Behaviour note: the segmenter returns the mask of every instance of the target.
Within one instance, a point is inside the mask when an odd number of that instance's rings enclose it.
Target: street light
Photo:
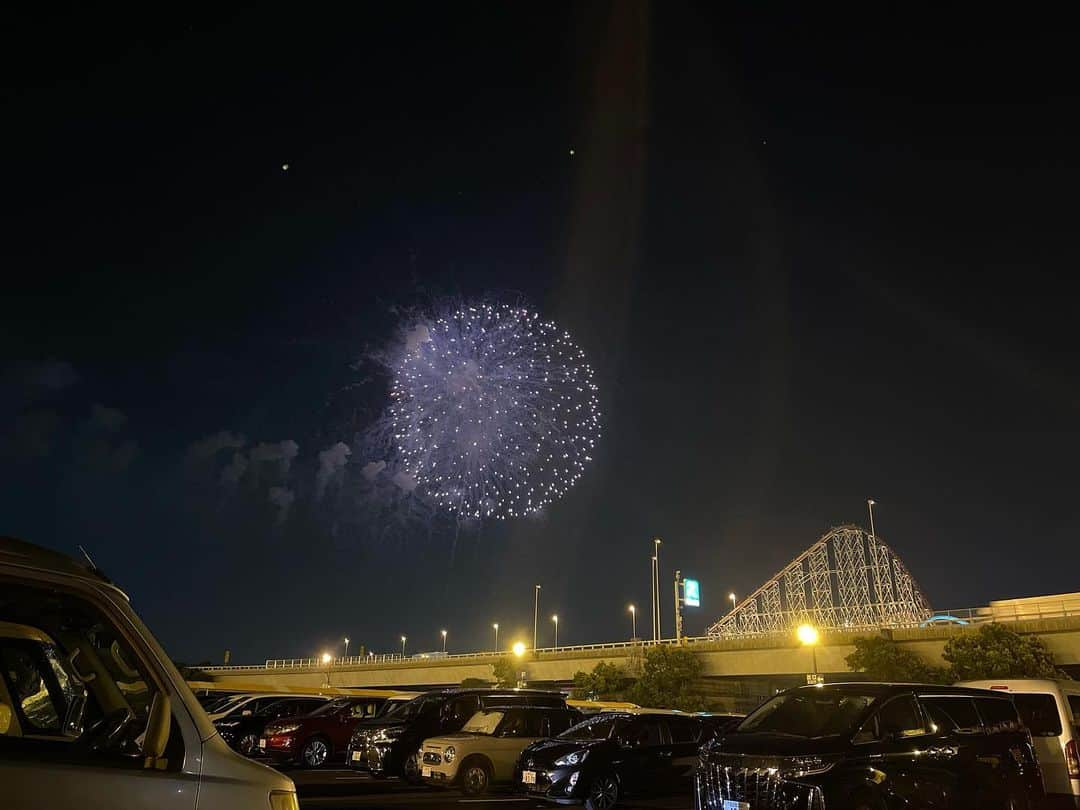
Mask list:
[[[819,641],[819,633],[811,624],[804,624],[797,627],[796,634],[798,639],[802,645],[810,647],[812,654],[812,670],[813,678],[812,683],[818,683],[816,657],[816,646]]]
[[[736,607],[736,594],[733,592],[728,594],[732,604],[732,611],[734,611]]]
[[[653,589],[654,593],[655,609],[655,635],[654,640],[660,640],[662,637],[662,624],[660,600],[660,573],[659,548],[662,544],[661,538],[654,538],[654,585]]]
[[[349,637],[344,637],[344,643],[345,647],[344,656],[346,658],[348,658],[348,648],[350,641]]]
[[[494,631],[494,649],[497,653],[498,649],[498,637],[499,625],[497,622],[492,624]]]
[[[538,619],[538,612],[539,596],[541,588],[541,585],[537,584],[534,590],[534,628],[533,649],[537,649]]]
[[[405,654],[406,643],[407,637],[404,635],[401,636],[402,650],[402,658],[404,658]]]
[[[869,513],[870,527],[870,531],[871,537],[876,537],[874,526],[873,507],[876,503],[874,499],[868,499],[867,502]]]
[[[558,632],[559,620],[557,615],[553,615],[552,620],[554,624],[554,631],[555,637],[554,644],[554,648],[557,653],[558,649]]]
[[[516,657],[521,658],[525,653],[526,649],[526,645],[520,641],[516,641],[512,646],[512,652]]]
[[[325,664],[329,664],[332,660],[332,655],[328,652],[324,652],[321,657],[322,663]]]
[[[631,614],[632,618],[632,634],[631,641],[636,641],[636,607],[632,604],[627,608]]]
[[[446,652],[446,648],[447,632],[444,628],[442,631],[441,629],[442,643],[442,651],[445,655]]]

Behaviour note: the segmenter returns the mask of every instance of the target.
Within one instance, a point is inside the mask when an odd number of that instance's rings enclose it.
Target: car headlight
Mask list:
[[[296,793],[292,791],[272,791],[269,795],[269,802],[271,810],[299,810],[299,807]]]
[[[781,770],[785,776],[799,777],[824,773],[830,770],[835,764],[835,760],[830,760],[817,756],[804,756],[802,757],[793,757],[784,759],[781,764]]]
[[[302,726],[298,723],[293,723],[272,727],[271,729],[267,729],[266,734],[271,735],[286,734],[298,731]]]
[[[583,762],[587,756],[588,750],[573,751],[558,758],[554,761],[554,765],[558,767],[575,766]]]
[[[443,758],[446,763],[452,763],[456,756],[456,749],[452,746],[448,746],[443,753]]]
[[[375,741],[387,741],[396,739],[402,735],[405,729],[401,727],[388,727],[380,730],[375,736]]]

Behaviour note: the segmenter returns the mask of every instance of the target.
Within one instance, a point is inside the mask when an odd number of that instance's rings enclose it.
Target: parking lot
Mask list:
[[[365,773],[344,769],[311,770],[294,769],[285,771],[296,783],[302,808],[306,810],[333,810],[337,808],[399,808],[422,807],[434,810],[476,807],[497,809],[551,808],[555,806],[537,800],[520,797],[504,792],[497,792],[481,797],[466,797],[456,791],[441,790],[412,786],[397,779],[375,780]],[[668,798],[629,800],[620,806],[626,808],[688,808],[693,803],[688,795]]]

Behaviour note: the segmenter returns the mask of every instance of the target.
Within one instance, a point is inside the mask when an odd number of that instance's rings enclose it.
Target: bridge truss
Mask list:
[[[931,615],[929,603],[914,579],[898,556],[879,538],[852,524],[832,529],[774,576],[707,629],[707,635],[728,638],[748,637],[788,633],[801,624],[810,623],[820,630],[855,630],[917,626]]]

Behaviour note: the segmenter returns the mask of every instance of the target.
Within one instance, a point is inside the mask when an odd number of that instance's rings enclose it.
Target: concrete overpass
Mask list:
[[[339,659],[326,666],[314,658],[295,661],[270,661],[264,666],[203,667],[204,679],[228,688],[231,682],[249,688],[257,685],[267,689],[335,687],[389,688],[407,690],[459,685],[465,678],[492,679],[492,664],[507,653],[475,653],[423,658],[379,657]],[[811,668],[811,650],[799,645],[790,633],[780,636],[733,639],[706,637],[684,639],[683,645],[701,658],[706,690],[717,697],[730,696],[732,705],[754,701],[778,688],[800,682]],[[632,673],[640,667],[644,652],[653,642],[626,642],[534,650],[514,660],[525,681],[537,685],[568,685],[577,671],[590,670],[601,661],[623,666]],[[1041,637],[1063,667],[1080,667],[1080,614],[1009,622],[1010,630]],[[976,626],[949,624],[881,631],[928,662],[941,665],[943,647],[950,638],[973,631]],[[824,632],[816,649],[817,669],[834,680],[850,672],[844,658],[854,650],[854,638],[869,634],[865,630],[857,633]],[[659,643],[674,644],[673,639]]]

